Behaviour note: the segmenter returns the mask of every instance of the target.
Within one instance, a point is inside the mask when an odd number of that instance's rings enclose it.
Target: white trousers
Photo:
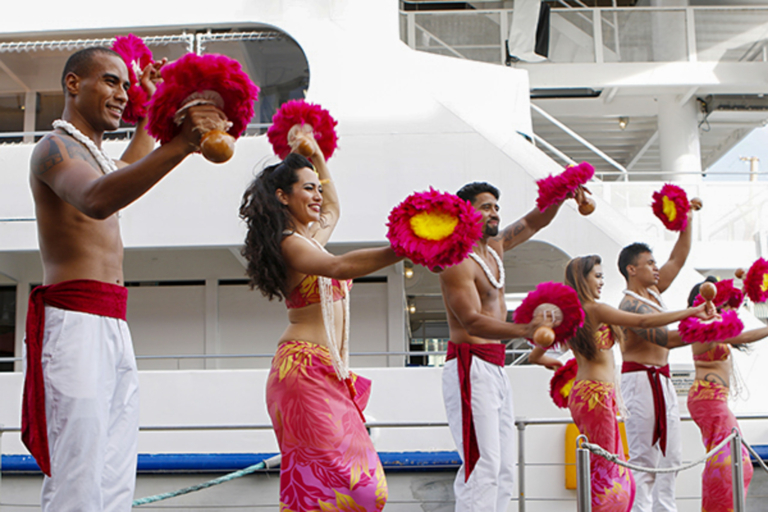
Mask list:
[[[647,372],[623,373],[621,379],[621,391],[624,402],[629,414],[625,421],[626,430],[631,462],[640,466],[666,468],[682,465],[682,453],[680,415],[677,396],[671,380],[662,376],[661,380],[666,406],[667,435],[666,456],[663,456],[658,441],[652,446],[655,419],[653,397]],[[675,492],[675,481],[677,473],[655,474],[638,471],[633,471],[636,484],[636,495],[632,512],[649,512],[676,511]]]
[[[45,402],[52,477],[44,477],[41,499],[43,512],[129,512],[134,496],[139,418],[138,374],[129,330],[126,321],[46,306],[42,358],[45,387]]]
[[[472,361],[470,376],[472,391],[472,408],[476,435],[480,456],[470,476],[469,480],[465,482],[466,460],[459,469],[454,485],[456,512],[507,512],[514,491],[515,447],[515,427],[511,385],[503,367],[488,363],[475,356]],[[449,426],[460,456],[463,460],[462,413],[457,361],[454,359],[446,363],[442,375],[443,395]]]

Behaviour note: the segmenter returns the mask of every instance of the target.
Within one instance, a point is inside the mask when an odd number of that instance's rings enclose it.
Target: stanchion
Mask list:
[[[519,490],[518,511],[521,512],[525,512],[525,432],[526,424],[522,422],[517,423],[518,433],[518,486]]]
[[[576,454],[577,486],[577,512],[591,512],[591,486],[590,463],[590,451],[582,447],[582,443],[587,441],[587,437],[583,434],[577,437],[576,444],[577,445]]]
[[[742,445],[740,435],[735,427],[732,431],[734,436],[730,443],[731,453],[732,477],[734,512],[745,512],[744,485],[742,451]]]

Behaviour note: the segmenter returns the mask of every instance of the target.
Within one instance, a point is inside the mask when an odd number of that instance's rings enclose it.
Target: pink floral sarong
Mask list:
[[[702,432],[702,438],[707,451],[712,449],[731,433],[733,427],[738,428],[737,420],[728,407],[728,388],[720,384],[696,379],[688,392],[688,407],[690,415]],[[706,461],[702,477],[702,512],[733,512],[733,495],[730,445],[726,445]],[[742,452],[745,498],[753,473],[753,467],[747,450],[742,445]]]
[[[589,442],[599,445],[611,453],[619,454],[621,460],[625,460],[617,418],[618,409],[614,385],[610,383],[590,380],[579,380],[574,383],[569,399],[568,405],[573,419],[581,434],[586,435]],[[635,483],[631,470],[608,461],[602,457],[592,454],[590,458],[591,472],[591,502],[593,512],[626,512],[630,510],[635,496]]]
[[[332,366],[328,349],[313,343],[298,341],[291,341],[280,344],[273,360],[266,388],[267,406],[282,455],[280,478],[280,512],[364,512],[381,511],[386,503],[388,492],[384,471],[362,420],[362,412],[370,395],[370,381],[351,373],[348,383],[339,380]]]

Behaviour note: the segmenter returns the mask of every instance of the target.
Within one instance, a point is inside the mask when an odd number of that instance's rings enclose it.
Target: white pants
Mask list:
[[[45,387],[45,402],[52,477],[44,477],[41,500],[43,512],[130,512],[135,486],[139,414],[138,374],[129,330],[125,321],[46,306],[42,358]]]
[[[624,402],[629,414],[625,421],[626,430],[631,462],[640,466],[665,468],[679,466],[682,462],[682,449],[680,427],[680,414],[677,396],[671,380],[662,376],[661,382],[666,404],[667,437],[666,456],[663,456],[658,442],[652,446],[655,419],[653,397],[647,372],[622,373],[621,384],[621,391]],[[675,492],[675,481],[677,473],[655,474],[638,471],[633,471],[636,484],[636,495],[632,512],[647,512],[676,511]]]
[[[472,361],[470,376],[472,391],[472,408],[476,435],[480,456],[470,476],[469,480],[465,482],[466,460],[459,469],[454,485],[456,512],[474,511],[483,512],[507,512],[514,491],[515,447],[515,420],[513,408],[511,385],[503,367],[488,363],[475,356]],[[463,445],[461,399],[457,363],[456,359],[446,362],[442,375],[443,395],[449,426],[460,456],[464,456]]]

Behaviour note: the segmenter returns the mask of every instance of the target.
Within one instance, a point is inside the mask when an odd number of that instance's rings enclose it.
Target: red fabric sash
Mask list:
[[[49,305],[57,308],[125,320],[126,314],[128,290],[122,286],[91,280],[73,280],[46,286],[38,286],[30,293],[26,324],[27,365],[24,386],[22,408],[22,440],[46,476],[51,476],[50,460],[45,409],[45,388],[42,369],[42,350],[45,325],[45,305]]]
[[[647,373],[652,393],[654,404],[655,422],[652,443],[653,445],[658,440],[663,455],[666,455],[667,432],[666,409],[666,404],[660,379],[660,375],[670,379],[670,369],[668,364],[662,367],[648,366],[634,362],[624,361],[622,367],[622,373],[628,373],[645,371]]]
[[[471,387],[470,372],[473,355],[489,363],[504,367],[505,358],[505,346],[499,343],[483,344],[455,343],[449,341],[446,361],[457,359],[459,382],[461,395],[462,415],[463,460],[466,465],[465,476],[466,483],[480,456],[473,420],[471,400]]]

